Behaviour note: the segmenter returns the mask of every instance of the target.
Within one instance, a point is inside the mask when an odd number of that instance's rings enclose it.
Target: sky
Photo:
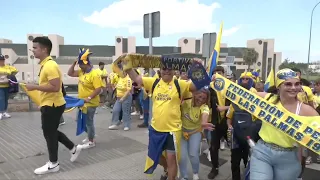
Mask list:
[[[266,1],[260,0],[147,0],[94,0],[90,1],[78,0],[71,0],[65,1],[59,0],[51,1],[35,0],[31,1],[11,0],[0,2],[1,9],[0,16],[2,28],[0,28],[0,38],[12,39],[14,43],[26,43],[28,33],[53,34],[58,34],[64,37],[66,44],[107,45],[115,45],[115,36],[136,36],[137,45],[148,45],[148,40],[143,38],[143,14],[157,11],[161,11],[161,36],[153,40],[154,46],[177,46],[180,37],[194,37],[201,38],[203,33],[214,32],[218,31],[220,22],[224,21],[222,43],[227,43],[229,47],[245,47],[248,39],[275,39],[275,51],[283,53],[282,58],[288,58],[292,61],[307,62],[310,21],[312,9],[320,0],[270,0]],[[313,21],[311,51],[311,62],[320,61],[320,5],[314,10]]]

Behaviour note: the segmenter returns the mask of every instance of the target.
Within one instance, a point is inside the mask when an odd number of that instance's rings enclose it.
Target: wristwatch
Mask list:
[[[91,100],[92,99],[89,95],[88,99]]]

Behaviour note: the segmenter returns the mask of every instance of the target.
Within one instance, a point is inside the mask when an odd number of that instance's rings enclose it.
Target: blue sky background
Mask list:
[[[245,47],[247,39],[266,38],[275,38],[275,50],[283,53],[283,59],[288,58],[295,61],[306,62],[307,58],[310,18],[312,8],[319,0],[270,0],[266,1],[258,0],[216,0],[222,7],[215,10],[212,15],[212,22],[218,24],[223,20],[225,24],[224,28],[227,29],[240,25],[240,29],[236,32],[229,36],[221,38],[223,43],[227,43],[229,47]],[[16,43],[26,43],[27,40],[26,33],[58,34],[64,36],[66,44],[110,45],[114,45],[114,35],[127,36],[132,35],[137,37],[137,45],[148,45],[148,41],[143,38],[141,33],[130,34],[127,29],[104,28],[85,22],[82,17],[91,15],[95,11],[99,11],[115,2],[111,0],[97,0],[89,1],[77,0],[61,1],[63,0],[48,1],[36,0],[30,1],[13,0],[1,2],[1,19],[0,38],[7,38],[12,40]],[[312,57],[312,61],[320,60],[320,4],[314,12],[313,25],[313,34],[311,50]],[[158,46],[165,45],[176,46],[179,38],[184,37],[202,37],[202,32],[190,32],[163,36],[154,40],[154,45]],[[211,0],[199,0],[199,2],[207,5],[212,4]],[[117,18],[117,13],[113,16],[107,18]]]

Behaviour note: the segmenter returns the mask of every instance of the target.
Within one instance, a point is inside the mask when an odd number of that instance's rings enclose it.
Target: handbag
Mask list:
[[[0,85],[2,85],[9,84],[9,80],[7,75],[2,75],[4,74],[0,75]]]

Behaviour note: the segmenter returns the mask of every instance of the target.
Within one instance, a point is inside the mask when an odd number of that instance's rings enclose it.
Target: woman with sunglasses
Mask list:
[[[185,99],[181,105],[182,115],[182,128],[183,136],[181,140],[181,158],[179,164],[181,176],[181,179],[184,180],[188,179],[187,165],[188,157],[191,163],[193,174],[193,180],[198,180],[199,178],[198,174],[200,165],[199,157],[200,145],[202,137],[202,129],[206,129],[210,131],[213,129],[213,124],[208,123],[209,113],[209,108],[207,104],[209,95],[209,91],[206,89],[201,89],[193,94],[193,98]]]
[[[301,171],[300,154],[298,151],[297,143],[286,135],[275,128],[263,122],[259,134],[261,138],[253,149],[250,165],[250,179],[277,180],[293,180],[297,179]],[[314,108],[298,100],[297,96],[301,89],[301,83],[297,73],[289,69],[282,69],[276,73],[276,87],[278,91],[277,94],[273,94],[262,92],[256,93],[260,96],[266,99],[279,107],[283,107],[290,112],[302,116],[318,116],[318,114],[314,109]]]

